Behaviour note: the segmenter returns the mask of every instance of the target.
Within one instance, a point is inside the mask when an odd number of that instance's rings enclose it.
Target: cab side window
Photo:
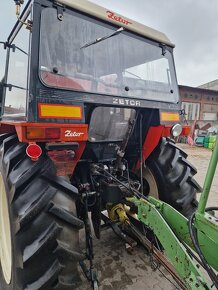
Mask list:
[[[4,115],[18,114],[25,116],[26,103],[28,88],[28,71],[29,49],[30,31],[26,29],[25,25],[23,25],[15,39],[10,50],[10,54],[8,71],[7,80],[7,85],[5,98]]]

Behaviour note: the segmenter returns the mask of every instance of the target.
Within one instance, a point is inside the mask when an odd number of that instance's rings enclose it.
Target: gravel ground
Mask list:
[[[148,289],[161,290],[168,290],[179,289],[179,287],[175,287],[169,280],[175,283],[170,275],[168,275],[165,269],[161,267],[160,270],[153,271],[150,266],[150,260],[144,249],[139,246],[135,247],[133,256],[127,253],[124,243],[113,233],[111,229],[107,229],[102,232],[102,236],[100,241],[94,238],[95,264],[95,268],[97,269],[98,277],[100,284],[100,290],[131,290],[135,289],[140,290]],[[179,146],[189,154],[188,160],[198,169],[196,179],[202,187],[211,155],[211,151],[207,149],[195,147],[191,147],[183,144]],[[217,169],[212,188],[208,205],[211,206],[218,206],[218,169]],[[87,290],[91,289],[89,285],[84,280],[80,288],[82,290]]]

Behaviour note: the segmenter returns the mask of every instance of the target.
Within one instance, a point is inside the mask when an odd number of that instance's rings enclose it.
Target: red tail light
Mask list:
[[[45,128],[45,136],[46,138],[55,139],[59,139],[60,137],[60,128]]]
[[[31,144],[30,143],[26,149],[26,154],[32,159],[30,160],[37,161],[40,156],[41,156],[42,152],[42,150],[40,146],[34,143]]]

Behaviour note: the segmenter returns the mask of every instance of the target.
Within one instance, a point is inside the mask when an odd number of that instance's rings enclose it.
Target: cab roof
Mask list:
[[[164,44],[174,47],[175,46],[168,38],[164,33],[158,31],[147,26],[130,19],[110,10],[95,4],[89,1],[85,0],[57,0],[55,1],[59,3],[75,9],[103,20],[117,25],[133,32],[137,33],[150,39],[158,42]]]

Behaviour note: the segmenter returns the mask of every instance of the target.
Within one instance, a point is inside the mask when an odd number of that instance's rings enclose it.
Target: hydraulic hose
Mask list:
[[[200,248],[199,242],[198,241],[197,232],[195,228],[194,229],[194,224],[193,222],[195,217],[195,213],[193,213],[189,220],[188,224],[189,228],[190,235],[194,246],[201,260],[204,267],[213,283],[216,288],[218,289],[218,278],[213,270],[208,263],[203,254]],[[207,210],[210,209],[212,208],[207,208]]]

